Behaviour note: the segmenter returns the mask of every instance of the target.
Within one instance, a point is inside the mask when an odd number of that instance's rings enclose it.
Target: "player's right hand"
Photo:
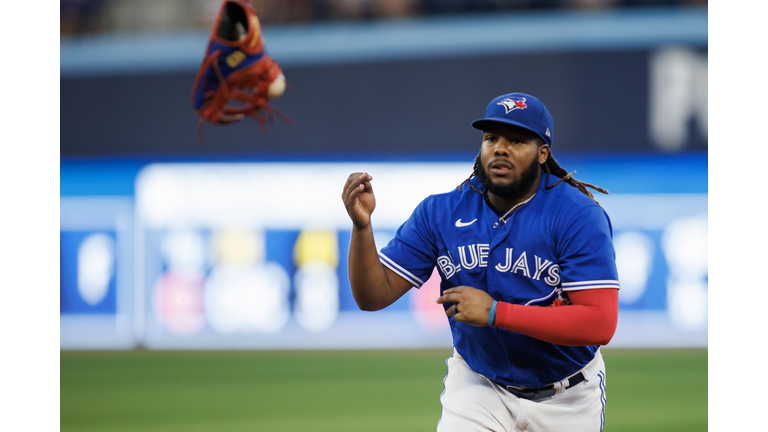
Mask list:
[[[370,225],[370,218],[375,208],[375,198],[371,183],[372,177],[367,173],[356,173],[352,173],[347,179],[342,196],[346,209],[356,229],[364,229]]]

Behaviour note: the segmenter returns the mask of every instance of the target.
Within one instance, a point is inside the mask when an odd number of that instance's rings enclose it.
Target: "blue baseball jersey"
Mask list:
[[[543,174],[536,194],[527,202],[505,217],[489,206],[484,197],[467,185],[447,193],[429,196],[419,204],[410,217],[398,230],[396,236],[378,252],[382,263],[418,288],[428,279],[436,265],[441,277],[441,290],[464,285],[483,290],[496,300],[521,305],[548,306],[558,298],[567,301],[567,291],[603,288],[619,288],[610,220],[605,211],[589,197],[565,182],[546,191],[547,174]],[[559,381],[583,368],[593,358],[598,346],[560,346],[497,327],[477,326],[455,321],[451,316],[449,320],[455,348],[474,371],[498,383],[520,387],[537,388]],[[480,189],[479,179],[473,178],[471,183]],[[550,185],[560,179],[550,175]]]

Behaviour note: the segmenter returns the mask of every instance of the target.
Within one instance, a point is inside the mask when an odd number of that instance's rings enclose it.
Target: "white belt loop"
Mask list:
[[[589,381],[595,377],[600,370],[600,360],[598,359],[602,357],[600,349],[598,349],[595,354],[595,356],[581,371],[584,375],[585,381]]]
[[[561,395],[569,385],[569,380],[570,379],[566,378],[562,380],[555,383],[554,384],[554,388],[556,391],[555,396]]]

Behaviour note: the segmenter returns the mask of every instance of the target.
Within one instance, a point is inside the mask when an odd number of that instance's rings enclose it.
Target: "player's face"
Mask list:
[[[545,145],[539,146],[539,140],[538,136],[526,130],[511,125],[501,124],[495,124],[487,127],[484,131],[480,153],[479,178],[488,192],[497,196],[510,199],[523,198],[537,186],[540,175],[540,164],[544,162],[549,148]]]

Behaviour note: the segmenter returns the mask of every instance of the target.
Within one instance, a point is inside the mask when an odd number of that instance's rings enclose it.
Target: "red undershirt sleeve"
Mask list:
[[[572,304],[568,305],[546,307],[517,305],[504,302],[497,302],[494,326],[523,334],[548,342],[560,345],[573,346],[606,345],[614,335],[618,316],[618,289],[592,289],[567,292]]]

